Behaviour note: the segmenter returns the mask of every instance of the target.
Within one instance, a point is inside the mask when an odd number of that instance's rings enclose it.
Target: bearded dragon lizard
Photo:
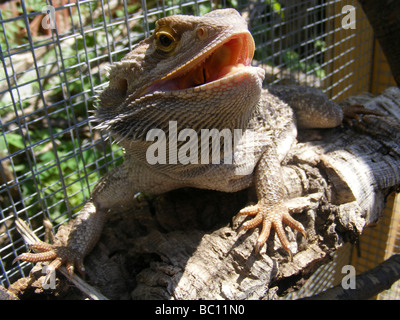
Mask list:
[[[83,260],[98,241],[109,208],[121,206],[129,206],[137,192],[157,194],[184,187],[191,187],[230,192],[235,192],[254,185],[257,192],[258,202],[241,210],[238,215],[254,216],[241,226],[241,230],[262,226],[255,248],[257,253],[269,237],[270,230],[274,229],[283,247],[290,252],[283,225],[288,225],[306,236],[303,225],[291,217],[286,206],[280,164],[296,139],[297,128],[328,128],[340,125],[343,119],[343,110],[317,89],[297,86],[284,86],[262,89],[265,70],[251,65],[255,47],[254,41],[248,29],[246,22],[234,8],[213,11],[201,17],[180,15],[165,17],[158,20],[153,34],[141,42],[119,62],[110,67],[109,85],[99,96],[97,115],[98,128],[108,130],[125,150],[125,162],[101,178],[94,189],[89,199],[76,218],[70,222],[70,230],[67,236],[57,233],[53,244],[39,242],[30,246],[41,253],[24,253],[15,259],[33,262],[50,261],[48,273],[64,264],[72,275],[74,268],[83,271]],[[213,132],[239,132],[239,138],[230,152],[227,141],[214,148],[212,138],[204,141],[199,138],[204,131]],[[156,142],[160,148],[152,154],[159,161],[149,161],[149,150],[155,147]],[[152,129],[157,129],[166,134],[149,138]],[[222,152],[218,162],[213,161],[214,152]],[[200,150],[203,146],[212,151],[207,155]],[[177,154],[187,162],[183,163],[177,161]],[[171,132],[171,123],[175,125],[176,132]],[[185,157],[189,151],[191,157]]]

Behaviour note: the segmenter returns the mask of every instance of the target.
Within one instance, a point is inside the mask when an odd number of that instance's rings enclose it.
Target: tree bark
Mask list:
[[[320,266],[330,261],[331,254],[347,242],[356,240],[368,225],[377,221],[385,205],[385,198],[400,185],[400,88],[389,88],[380,96],[376,97],[366,94],[346,100],[342,105],[361,104],[367,108],[379,111],[382,115],[364,115],[361,122],[353,121],[351,126],[346,124],[339,128],[320,130],[308,130],[299,133],[298,141],[285,160],[284,173],[288,199],[287,204],[295,218],[303,224],[307,233],[307,239],[287,227],[286,231],[293,256],[292,260],[282,247],[273,232],[259,254],[255,254],[254,247],[259,231],[255,229],[238,234],[235,230],[242,220],[232,223],[232,217],[249,202],[256,200],[252,189],[231,194],[195,189],[181,189],[153,198],[142,195],[137,196],[137,206],[133,208],[111,212],[99,243],[85,260],[86,280],[107,297],[113,299],[272,299],[290,290],[296,289]],[[75,293],[56,293],[65,298],[77,298]],[[71,288],[60,281],[59,288]]]
[[[254,245],[258,236],[258,229],[239,234],[235,230],[241,221],[231,224],[232,217],[250,201],[256,201],[251,191],[228,194],[204,190],[188,189],[177,190],[143,202],[134,211],[112,216],[103,235],[100,247],[107,247],[106,252],[124,252],[118,256],[126,267],[123,273],[132,275],[132,267],[135,272],[129,296],[135,299],[269,299],[297,287],[321,265],[330,261],[330,254],[342,246],[346,242],[355,240],[369,224],[376,222],[382,213],[387,195],[400,185],[400,88],[389,88],[379,98],[366,94],[348,99],[343,105],[361,104],[368,108],[380,111],[382,116],[364,115],[362,121],[329,130],[310,130],[300,133],[298,142],[285,161],[284,173],[289,207],[297,220],[303,224],[307,231],[307,239],[286,227],[287,233],[294,256],[292,261],[273,234],[259,255],[254,254]],[[115,292],[111,292],[109,282],[100,283],[104,272],[104,264],[97,268],[100,252],[97,248],[88,260],[87,268],[105,295],[115,298]]]
[[[400,1],[384,0],[385,1],[366,0],[359,0],[360,3],[374,31],[374,33],[379,42],[391,68],[392,73],[397,84],[400,87],[400,39],[399,35],[400,31]]]

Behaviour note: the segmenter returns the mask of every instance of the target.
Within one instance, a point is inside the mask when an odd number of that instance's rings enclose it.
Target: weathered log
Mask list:
[[[366,227],[378,220],[385,205],[385,198],[398,187],[400,182],[400,88],[390,88],[377,98],[366,94],[346,100],[343,105],[362,104],[367,108],[379,111],[382,115],[364,115],[361,122],[354,121],[352,126],[345,124],[341,127],[327,130],[311,130],[300,132],[298,142],[285,160],[284,174],[290,212],[306,227],[307,239],[286,227],[293,259],[282,249],[273,232],[259,254],[255,255],[254,246],[259,230],[251,230],[238,234],[235,230],[242,221],[231,222],[234,215],[249,202],[256,200],[251,189],[232,194],[203,190],[181,189],[153,198],[142,195],[137,198],[137,207],[111,212],[99,243],[85,261],[88,281],[109,298],[118,299],[132,298],[137,299],[272,299],[290,289],[296,288],[321,265],[331,260],[331,254],[347,242],[356,240]]]
[[[248,201],[255,200],[251,193],[224,194],[210,191],[189,189],[179,190],[154,198],[136,210],[130,221],[140,232],[133,230],[129,232],[128,241],[118,237],[118,242],[129,243],[128,258],[124,258],[125,263],[136,266],[131,296],[136,299],[150,298],[173,299],[253,299],[272,298],[278,288],[278,293],[294,287],[308,277],[321,265],[330,260],[330,254],[342,246],[345,242],[355,240],[367,225],[377,221],[385,205],[385,198],[400,184],[400,89],[391,87],[378,97],[363,95],[349,99],[344,104],[362,104],[366,107],[381,112],[382,116],[364,115],[361,121],[349,126],[327,130],[313,130],[300,133],[298,142],[285,161],[285,183],[289,200],[288,204],[297,219],[307,228],[307,239],[287,228],[287,234],[291,242],[291,249],[294,255],[292,261],[273,236],[258,256],[254,252],[254,244],[258,235],[257,230],[251,230],[238,235],[235,230],[240,222],[232,225],[231,219]],[[118,231],[108,223],[106,238],[116,239]],[[127,222],[113,216],[119,224]],[[103,239],[101,247],[110,241]],[[131,214],[126,212],[123,216],[127,217]],[[91,278],[99,278],[94,273]]]

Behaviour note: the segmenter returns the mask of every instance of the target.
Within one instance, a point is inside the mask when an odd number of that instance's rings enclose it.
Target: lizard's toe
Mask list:
[[[50,244],[43,242],[38,242],[29,246],[30,248],[42,252],[34,253],[24,253],[20,255],[13,260],[13,264],[14,263],[19,260],[36,263],[39,262],[45,262],[49,261],[50,263],[47,269],[47,273],[51,273],[63,265],[66,265],[69,274],[72,275],[74,271],[74,266],[77,266],[79,271],[83,273],[83,264],[80,262],[82,261],[74,251],[69,248],[65,246],[59,246]]]
[[[370,115],[383,116],[383,114],[378,111],[374,110],[368,109],[362,105],[358,104],[352,104],[354,105],[344,106],[342,107],[344,114],[344,120],[347,124],[352,125],[352,120],[356,120],[359,124],[362,120],[361,115]]]
[[[288,212],[287,208],[282,204],[276,204],[272,205],[259,202],[258,204],[244,208],[238,214],[236,218],[243,215],[248,215],[255,216],[254,218],[242,224],[238,231],[247,230],[262,224],[262,228],[255,247],[255,252],[258,253],[261,248],[268,239],[272,227],[274,229],[284,249],[292,256],[289,246],[289,242],[287,238],[283,227],[283,223],[300,232],[306,238],[306,233],[304,228],[301,223],[292,218]]]

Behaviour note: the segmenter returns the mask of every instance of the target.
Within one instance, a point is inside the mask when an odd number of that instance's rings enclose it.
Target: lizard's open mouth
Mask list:
[[[206,53],[194,59],[177,70],[171,73],[147,88],[146,93],[158,91],[167,91],[182,90],[199,86],[219,80],[240,71],[242,68],[250,66],[253,56],[255,47],[253,37],[248,33],[241,33],[233,36],[220,43],[211,49]]]

